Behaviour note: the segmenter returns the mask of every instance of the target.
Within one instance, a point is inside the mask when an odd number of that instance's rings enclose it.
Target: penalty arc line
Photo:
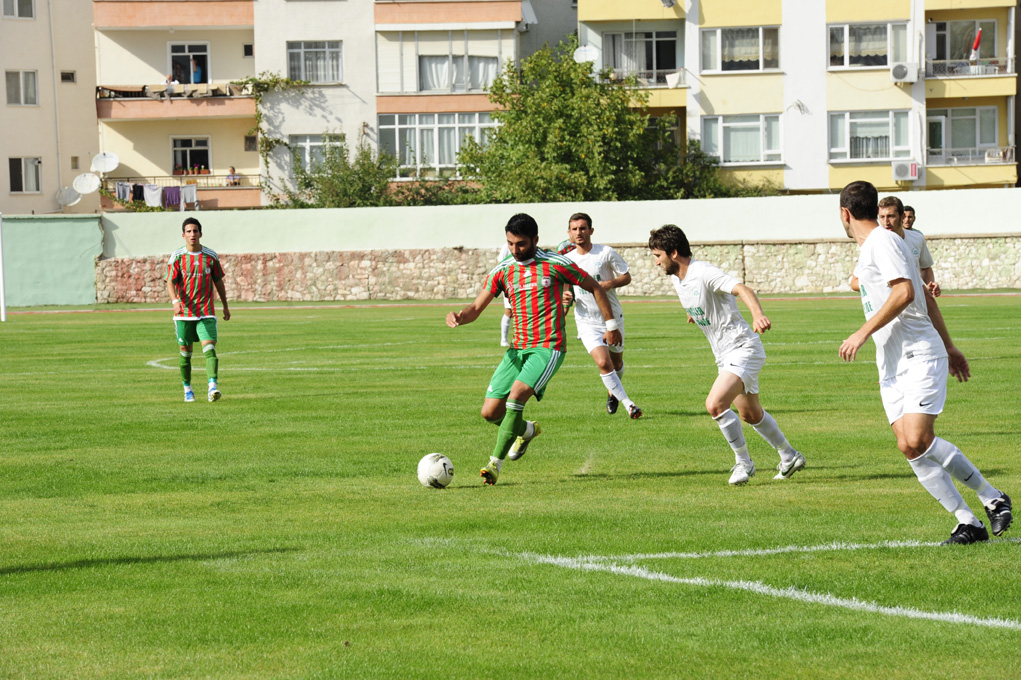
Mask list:
[[[793,587],[785,588],[776,588],[758,581],[730,581],[697,577],[682,578],[636,566],[628,566],[609,563],[596,563],[574,558],[520,552],[517,557],[536,564],[546,564],[574,570],[601,572],[634,577],[652,581],[683,585],[690,585],[709,588],[723,588],[743,591],[766,596],[889,616],[975,626],[1021,631],[1021,622],[1009,619],[983,618],[956,612],[934,612],[899,606],[892,607],[853,598],[842,598],[826,593],[817,593]]]

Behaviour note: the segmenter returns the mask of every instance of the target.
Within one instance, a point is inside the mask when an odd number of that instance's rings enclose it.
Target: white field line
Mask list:
[[[574,570],[604,572],[666,583],[712,588],[722,588],[744,591],[766,596],[889,616],[1021,631],[1021,622],[1009,619],[993,618],[983,618],[956,612],[934,612],[899,606],[892,607],[853,598],[842,598],[826,593],[817,593],[793,587],[780,589],[755,581],[727,581],[719,579],[691,578],[681,578],[639,567],[587,561],[582,559],[524,553],[516,555],[527,561],[538,564],[546,564]]]
[[[869,544],[837,542],[812,546],[800,546],[794,545],[763,549],[726,550],[707,552],[672,552],[607,556],[581,556],[576,559],[586,562],[627,562],[664,559],[699,559],[729,557],[766,556],[782,554],[866,550],[888,548],[906,548],[932,547],[942,545],[938,542],[926,542],[910,541],[885,541]],[[994,543],[1002,542],[1021,543],[1021,538],[1008,538],[1004,539],[992,539]]]

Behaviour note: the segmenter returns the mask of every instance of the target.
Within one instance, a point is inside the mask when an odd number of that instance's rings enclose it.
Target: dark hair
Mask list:
[[[569,224],[574,221],[580,220],[584,220],[587,224],[589,228],[592,228],[592,221],[591,217],[587,214],[583,212],[575,212],[569,219]]]
[[[691,257],[691,251],[689,243],[686,236],[682,230],[675,225],[670,224],[651,231],[648,244],[650,249],[660,250],[669,255],[676,251],[678,257]]]
[[[911,206],[909,206],[905,205],[904,207],[903,205],[903,212],[910,211],[915,214],[915,209]]]
[[[518,213],[511,217],[506,226],[505,231],[514,235],[532,238],[538,238],[538,226],[535,220],[530,215],[523,213]]]
[[[185,219],[182,225],[182,234],[185,230],[189,224],[193,224],[198,227],[199,233],[202,234],[202,225],[195,217],[190,217]]]
[[[878,220],[878,192],[872,184],[866,181],[855,181],[845,186],[840,194],[840,207],[848,209],[852,217],[858,220]]]
[[[878,206],[880,208],[884,208],[895,207],[899,215],[903,215],[905,208],[900,199],[895,196],[888,196],[880,200]]]

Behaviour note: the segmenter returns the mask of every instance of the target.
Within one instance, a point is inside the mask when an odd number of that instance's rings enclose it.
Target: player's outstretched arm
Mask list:
[[[616,329],[616,321],[613,316],[612,308],[610,304],[609,299],[601,285],[590,276],[586,274],[578,285],[583,289],[593,294],[602,315],[608,326],[608,330],[604,334],[603,339],[609,345],[619,345],[622,341],[622,337],[620,331]]]
[[[771,328],[771,322],[765,315],[760,303],[754,291],[744,284],[739,284],[733,288],[733,294],[741,299],[752,314],[753,318],[752,328],[757,333],[761,334]]]
[[[914,296],[913,286],[910,280],[901,278],[890,282],[891,292],[886,302],[872,318],[867,320],[862,327],[843,342],[839,349],[839,356],[845,361],[853,361],[856,357],[858,351],[867,341],[875,331],[889,323],[899,315],[910,303]]]
[[[229,321],[231,317],[231,313],[230,313],[226,294],[225,285],[222,278],[221,279],[214,281],[214,285],[221,301],[223,317],[225,321]]]
[[[446,324],[451,328],[455,328],[460,325],[470,323],[477,319],[482,312],[489,304],[494,299],[494,295],[488,290],[483,290],[474,301],[465,307],[459,312],[450,311],[446,317]]]

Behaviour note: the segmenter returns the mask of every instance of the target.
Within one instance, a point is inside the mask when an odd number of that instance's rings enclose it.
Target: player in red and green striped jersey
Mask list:
[[[181,354],[179,366],[183,383],[186,403],[196,400],[191,385],[191,361],[193,345],[196,340],[200,341],[206,361],[206,369],[208,380],[208,399],[211,403],[222,397],[218,385],[218,361],[215,348],[217,333],[213,294],[214,288],[222,301],[224,321],[231,319],[223,280],[224,273],[216,253],[201,245],[202,226],[196,218],[187,218],[182,225],[182,234],[186,245],[173,253],[169,259],[166,278],[168,292],[173,302],[175,327]]]
[[[541,433],[538,423],[524,420],[523,409],[530,396],[541,400],[546,386],[563,361],[566,346],[563,292],[568,286],[576,285],[593,294],[608,327],[604,337],[608,344],[620,344],[621,337],[605,292],[591,277],[564,256],[538,248],[538,225],[532,217],[523,213],[512,216],[505,229],[507,244],[513,257],[500,262],[489,274],[481,292],[475,300],[460,311],[447,313],[446,324],[452,328],[474,321],[497,295],[504,294],[511,303],[515,330],[511,343],[490,381],[481,412],[482,417],[499,427],[496,444],[489,463],[481,472],[486,484],[495,485],[505,458],[515,460],[524,455],[530,441]]]

